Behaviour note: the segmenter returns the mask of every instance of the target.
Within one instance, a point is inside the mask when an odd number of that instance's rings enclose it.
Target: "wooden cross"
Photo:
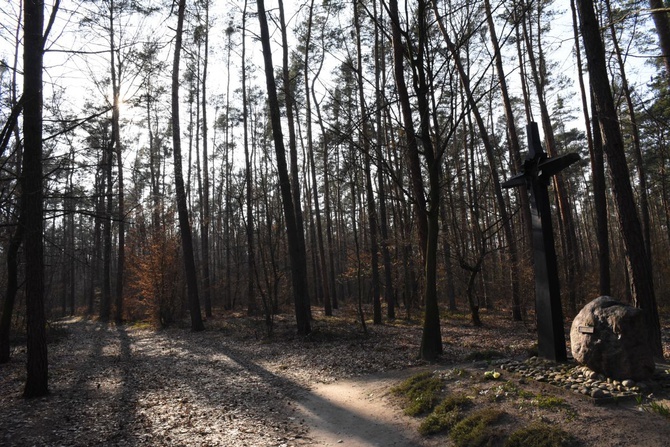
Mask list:
[[[531,122],[526,126],[529,151],[521,172],[501,185],[506,188],[521,186],[525,184],[530,192],[530,203],[532,224],[536,298],[536,315],[538,335],[538,356],[555,361],[567,361],[566,345],[556,254],[555,250],[548,187],[551,177],[580,159],[579,155],[574,153],[548,158],[541,145],[537,123]]]

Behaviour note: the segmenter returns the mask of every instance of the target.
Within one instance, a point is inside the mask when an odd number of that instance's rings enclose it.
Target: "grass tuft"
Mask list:
[[[449,432],[455,425],[461,421],[462,417],[461,411],[458,409],[454,409],[447,412],[433,412],[424,419],[419,426],[418,430],[421,435],[427,436],[443,432]]]
[[[564,431],[559,428],[550,426],[542,423],[535,423],[520,429],[512,433],[505,443],[503,447],[571,447],[579,445],[576,439],[570,434]]]
[[[470,405],[470,399],[463,395],[458,394],[446,397],[440,404],[436,406],[432,413],[427,416],[421,423],[419,427],[419,433],[425,436],[451,430],[462,418],[461,410]]]
[[[440,378],[436,377],[430,372],[424,372],[411,377],[391,389],[394,394],[405,399],[406,403],[404,410],[405,414],[412,416],[416,416],[430,412],[436,404],[443,386],[443,382]]]
[[[531,401],[539,408],[548,409],[553,409],[560,408],[566,406],[564,399],[551,395],[547,395],[539,394],[536,398]]]
[[[649,411],[660,415],[668,419],[670,419],[670,407],[667,406],[661,403],[659,403],[655,401],[651,401],[648,407]]]
[[[462,420],[454,426],[450,433],[450,437],[456,447],[482,447],[490,445],[501,436],[494,427],[505,414],[504,412],[490,408],[479,410]]]

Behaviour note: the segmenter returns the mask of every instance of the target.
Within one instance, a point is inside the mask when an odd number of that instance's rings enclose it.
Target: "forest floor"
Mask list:
[[[446,434],[422,438],[416,431],[421,419],[404,416],[399,399],[390,392],[390,388],[420,371],[436,371],[447,376],[458,370],[458,380],[451,380],[449,386],[471,395],[478,408],[490,406],[506,412],[506,426],[522,426],[533,421],[544,421],[568,431],[585,446],[663,446],[670,440],[670,419],[650,409],[648,396],[601,405],[567,390],[502,371],[504,381],[526,392],[500,398],[494,388],[504,382],[483,381],[484,372],[493,365],[470,359],[495,351],[507,358],[526,359],[536,342],[532,324],[511,321],[507,315],[482,313],[484,327],[473,327],[465,315],[448,316],[441,321],[446,353],[438,363],[428,364],[417,360],[421,331],[418,321],[399,320],[379,326],[369,325],[365,336],[352,312],[342,311],[328,319],[316,314],[311,336],[297,338],[291,318],[277,317],[273,339],[265,338],[262,321],[236,315],[209,319],[206,332],[194,333],[182,326],[158,331],[139,325],[115,325],[77,318],[60,320],[50,326],[49,362],[50,370],[50,396],[25,401],[21,396],[25,375],[25,348],[16,346],[11,363],[0,365],[0,446],[278,446],[333,445],[356,446],[452,446]],[[542,408],[527,396],[555,396],[560,404]],[[653,402],[670,409],[667,390],[654,390]],[[670,327],[663,325],[666,359],[670,353]]]

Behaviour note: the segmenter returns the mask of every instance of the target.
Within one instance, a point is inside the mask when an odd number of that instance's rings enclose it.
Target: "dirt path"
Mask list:
[[[313,339],[293,338],[291,324],[270,343],[257,338],[253,319],[247,328],[244,320],[230,318],[200,334],[177,328],[155,331],[77,319],[60,321],[49,348],[50,396],[30,401],[20,397],[25,377],[25,348],[17,344],[11,362],[0,366],[0,446],[60,445],[73,447],[104,446],[200,446],[251,447],[356,446],[431,447],[450,445],[446,434],[422,439],[417,432],[420,419],[405,417],[389,391],[392,386],[422,370],[440,370],[449,393],[466,393],[476,409],[491,406],[506,412],[506,431],[538,420],[567,429],[586,446],[599,446],[605,438],[608,446],[665,446],[670,438],[670,421],[657,413],[641,410],[634,402],[598,407],[566,390],[507,374],[499,381],[483,380],[484,370],[464,361],[463,355],[480,348],[482,334],[464,325],[452,324],[449,335],[459,342],[446,345],[451,360],[431,366],[414,363],[419,331],[413,326],[383,326],[362,340],[349,325],[323,324]],[[524,340],[512,341],[509,334],[520,334],[509,327],[485,327],[487,344],[523,346]],[[558,396],[559,404],[545,409],[537,403],[540,396]],[[670,409],[667,392],[658,402]]]
[[[410,375],[407,370],[402,373],[395,373],[357,379],[353,379],[315,385],[298,403],[300,413],[309,429],[307,437],[312,441],[312,445],[327,446],[367,447],[380,446],[410,447],[431,445],[425,439],[421,439],[416,430],[416,422],[405,416],[396,407],[392,407],[387,398],[388,390],[402,377]]]

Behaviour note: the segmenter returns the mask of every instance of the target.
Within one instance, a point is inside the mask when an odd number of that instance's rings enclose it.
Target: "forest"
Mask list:
[[[25,398],[49,393],[47,330],[61,318],[77,316],[111,324],[146,324],[155,329],[189,326],[194,341],[220,317],[254,321],[256,337],[271,339],[286,335],[286,317],[297,337],[310,338],[316,321],[348,315],[357,335],[402,320],[417,322],[415,357],[430,362],[445,355],[444,314],[459,311],[477,329],[490,314],[534,325],[535,292],[529,191],[502,185],[525,168],[527,124],[537,121],[548,157],[577,153],[581,161],[551,178],[550,193],[563,313],[570,320],[586,302],[606,294],[645,310],[650,346],[656,357],[663,358],[660,313],[668,304],[670,257],[670,108],[666,108],[670,74],[670,26],[668,8],[662,0],[511,0],[304,0],[285,3],[281,0],[52,0],[11,0],[0,5],[0,247],[1,272],[0,363],[9,363],[21,343],[26,355]]]

